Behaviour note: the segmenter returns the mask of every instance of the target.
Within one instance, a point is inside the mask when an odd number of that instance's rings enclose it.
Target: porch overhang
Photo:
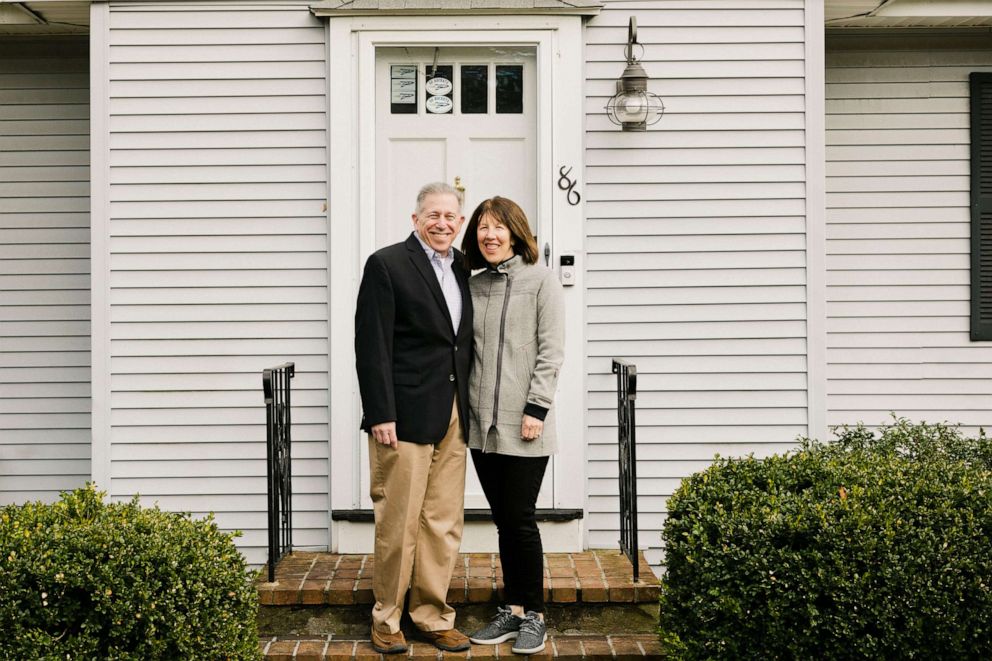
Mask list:
[[[992,4],[986,0],[826,0],[824,8],[825,25],[829,28],[975,28],[992,27]]]
[[[89,12],[91,3],[87,0],[34,0],[30,2],[16,2],[0,1],[0,35],[49,35],[86,34],[89,30]]]
[[[599,14],[605,3],[598,0],[328,0],[310,5],[311,12],[318,17],[405,15],[497,15],[501,14],[558,15],[575,15],[591,17]]]

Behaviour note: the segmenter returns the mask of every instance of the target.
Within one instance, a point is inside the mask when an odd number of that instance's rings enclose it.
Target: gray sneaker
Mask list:
[[[545,649],[545,642],[547,638],[547,629],[544,621],[540,619],[539,614],[533,611],[528,611],[520,624],[515,643],[512,648],[512,652],[518,654],[535,654]]]
[[[524,619],[512,614],[511,609],[499,607],[497,614],[490,623],[478,631],[470,635],[471,642],[477,644],[497,644],[508,640],[517,638],[518,632]]]

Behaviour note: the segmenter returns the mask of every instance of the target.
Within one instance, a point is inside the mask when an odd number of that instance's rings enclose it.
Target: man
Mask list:
[[[376,251],[367,261],[359,291],[356,314],[356,341],[357,369],[364,413],[362,427],[369,435],[370,478],[376,530],[373,578],[372,645],[380,653],[404,653],[408,647],[399,626],[408,585],[410,616],[423,637],[445,652],[469,649],[469,639],[454,628],[455,612],[445,601],[462,536],[468,405],[467,385],[472,353],[472,312],[467,280],[460,253],[451,247],[464,221],[459,192],[445,183],[426,184],[418,194],[412,233],[405,241]]]

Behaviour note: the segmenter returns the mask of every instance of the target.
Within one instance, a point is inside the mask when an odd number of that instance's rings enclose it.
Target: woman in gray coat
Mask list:
[[[514,201],[496,196],[481,203],[471,217],[462,245],[469,269],[484,269],[468,281],[474,309],[474,361],[469,383],[469,444],[474,464],[497,527],[507,607],[499,609],[493,621],[470,637],[476,644],[494,644],[514,638],[513,652],[529,655],[544,650],[546,637],[543,595],[543,549],[535,515],[537,498],[550,455],[556,452],[554,396],[564,352],[564,323],[561,285],[553,271],[539,264],[537,247],[525,214]]]

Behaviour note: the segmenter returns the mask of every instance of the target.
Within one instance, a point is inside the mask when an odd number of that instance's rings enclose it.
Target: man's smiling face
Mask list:
[[[414,226],[420,238],[439,254],[447,255],[449,250],[465,220],[462,214],[458,200],[454,195],[446,193],[429,194],[424,198],[422,206],[412,217]]]

